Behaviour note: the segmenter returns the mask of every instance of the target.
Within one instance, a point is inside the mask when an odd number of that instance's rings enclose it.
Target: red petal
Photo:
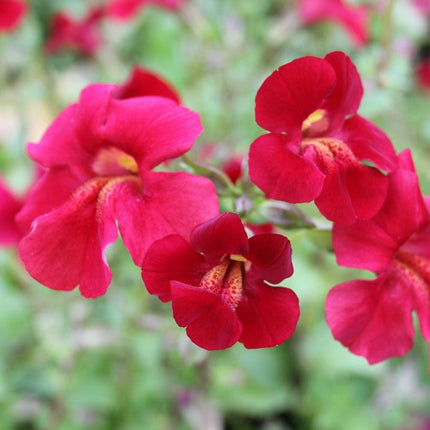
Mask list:
[[[160,96],[169,98],[178,103],[180,103],[180,97],[173,87],[156,74],[138,66],[135,66],[126,82],[116,88],[113,93],[113,97],[120,99],[124,99],[134,97],[151,96]]]
[[[396,169],[398,164],[398,159],[393,146],[390,140],[386,134],[372,123],[359,115],[354,115],[345,121],[339,133],[335,136],[346,143],[351,149],[356,157],[360,160],[367,160],[372,162],[381,169],[388,171],[392,171]]]
[[[24,1],[16,0],[1,0],[0,26],[0,32],[9,32],[14,30],[18,27],[25,15],[27,11],[27,6]]]
[[[292,250],[289,240],[284,236],[276,234],[261,234],[253,236],[249,240],[249,252],[246,258],[253,263],[246,275],[248,280],[253,279],[259,281],[264,280],[275,284],[280,282],[293,274],[292,255]]]
[[[45,172],[34,185],[26,197],[23,207],[16,217],[16,222],[25,234],[29,232],[32,221],[39,216],[47,213],[66,202],[71,196],[73,192],[79,188],[82,184],[81,180],[77,178],[66,168],[52,168]]]
[[[383,204],[387,194],[388,186],[388,178],[377,169],[369,166],[359,164],[348,168],[345,173],[345,179],[347,188],[356,217],[360,219],[369,219],[379,211]]]
[[[241,220],[237,214],[231,213],[223,213],[197,226],[192,232],[190,241],[193,248],[197,251],[205,254],[207,260],[219,260],[223,255],[232,254],[246,255],[249,251],[248,238]]]
[[[371,221],[357,221],[351,225],[334,224],[333,231],[333,246],[337,261],[339,265],[350,267],[365,269],[378,273],[382,272],[391,264],[398,247],[397,241],[387,232]]]
[[[319,196],[315,199],[315,203],[323,216],[332,221],[346,224],[350,224],[355,221],[356,217],[349,193],[345,181],[345,171],[343,168],[339,168],[336,164],[333,164],[333,170],[326,176],[322,190]]]
[[[104,251],[117,237],[116,227],[113,219],[109,217],[108,210],[102,203],[98,210],[98,217],[96,204],[100,191],[107,181],[94,181],[84,185],[64,204],[58,208],[36,219],[29,234],[20,242],[20,253],[28,272],[37,280],[50,288],[58,290],[71,290],[79,283],[82,295],[89,298],[96,297],[105,293],[111,278],[111,273],[104,257]]]
[[[170,99],[163,97],[137,97],[119,100],[112,97],[112,86],[93,84],[82,91],[77,114],[78,134],[82,146],[89,152],[95,154],[100,147],[113,146],[119,148],[135,158],[140,172],[146,169],[150,169],[167,160],[181,155],[190,149],[201,132],[202,128],[198,114],[189,110]]]
[[[171,300],[170,282],[173,280],[192,285],[199,285],[201,279],[205,272],[209,269],[203,256],[192,249],[189,243],[179,235],[171,235],[153,243],[146,254],[142,264],[142,278],[149,293],[158,296],[162,302],[166,302]]]
[[[251,180],[271,198],[284,201],[291,203],[299,203],[312,201],[320,194],[323,184],[325,176],[315,165],[303,157],[295,153],[294,143],[286,136],[279,134],[267,134],[261,136],[254,141],[251,146],[249,156],[249,171]]]
[[[224,349],[232,346],[240,337],[242,330],[242,326],[232,309],[219,296],[205,290],[178,282],[172,281],[171,285],[172,295],[172,307],[174,317],[178,325],[182,327],[187,327],[187,334],[194,343],[203,348],[210,350]]]
[[[424,229],[418,231],[414,234],[402,245],[402,249],[412,254],[415,254],[429,261],[430,261],[430,245],[429,247],[430,239],[430,221]]]
[[[298,299],[294,292],[288,288],[278,287],[272,287],[261,282],[257,285],[246,285],[244,293],[236,311],[237,315],[243,326],[243,331],[239,341],[243,343],[246,348],[255,348],[272,347],[280,344],[292,335],[295,330],[299,315]]]
[[[14,196],[3,183],[3,182],[0,178],[0,245],[16,245],[21,237],[22,234],[15,221],[15,216],[22,207],[22,201]]]
[[[358,110],[363,94],[363,88],[359,74],[355,66],[352,62],[349,57],[342,52],[337,51],[326,55],[325,60],[331,64],[336,73],[336,86],[330,96],[325,100],[323,108],[332,114],[333,119],[339,125],[344,122],[346,116],[354,113]]]
[[[328,219],[335,222],[346,224],[351,224],[357,219],[368,219],[377,213],[383,204],[387,194],[388,184],[388,179],[379,171],[373,167],[357,164],[353,164],[348,166],[336,166],[327,176],[325,180],[322,192],[315,202],[321,213]]]
[[[411,150],[409,148],[404,150],[399,154],[398,159],[398,167],[402,169],[407,170],[414,172],[415,172],[415,165],[412,156]]]
[[[339,341],[354,353],[365,357],[371,365],[391,357],[404,355],[409,351],[413,343],[414,331],[411,313],[413,309],[412,299],[402,275],[393,269],[388,275],[384,274],[373,280],[357,280],[344,283],[333,288],[328,295],[326,305],[326,319],[335,339]]]
[[[334,225],[333,232],[333,243],[338,263],[346,266],[369,269],[377,273],[381,272],[390,264],[397,249],[413,234],[419,231],[427,225],[429,219],[429,215],[419,189],[418,179],[415,173],[409,170],[398,169],[395,173],[389,175],[389,187],[384,205],[375,217],[369,221],[358,221],[350,226]]]
[[[267,130],[274,132],[281,132],[286,131],[294,134],[301,133],[302,123],[311,113],[320,108],[325,98],[329,96],[335,85],[336,77],[334,70],[328,62],[320,58],[308,56],[293,61],[282,66],[271,74],[263,83],[256,95],[256,106],[255,110],[256,120],[259,125]]]
[[[413,171],[398,169],[397,171],[389,175],[389,187],[386,200],[382,208],[373,220],[377,224],[393,238],[399,245],[409,237],[414,232],[422,228],[424,224],[428,222],[429,215],[420,190],[417,175]]]
[[[218,202],[213,183],[202,177],[198,177],[185,173],[148,172],[143,186],[137,178],[118,182],[112,189],[112,197],[115,201],[115,214],[124,243],[131,255],[135,264],[141,265],[144,255],[153,242],[171,234],[177,234],[189,240],[191,230],[197,225],[219,213]]]
[[[63,110],[52,123],[43,136],[41,140],[38,144],[28,144],[27,149],[28,153],[31,158],[46,167],[51,167],[68,165],[73,164],[89,164],[92,160],[89,156],[82,148],[74,133],[76,112],[77,105],[73,104]]]

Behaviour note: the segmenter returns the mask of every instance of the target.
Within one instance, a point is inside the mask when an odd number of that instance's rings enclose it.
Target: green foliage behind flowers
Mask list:
[[[311,430],[414,429],[413,424],[428,413],[430,404],[427,343],[418,336],[408,358],[395,358],[372,367],[334,341],[324,318],[324,301],[330,286],[364,275],[336,265],[328,231],[288,231],[293,249],[294,275],[281,284],[294,290],[300,299],[301,315],[296,333],[286,343],[270,349],[246,350],[241,344],[224,351],[208,352],[193,345],[172,319],[170,305],[162,304],[144,290],[139,271],[120,245],[114,244],[107,252],[114,278],[107,294],[94,300],[82,299],[77,290],[66,293],[50,290],[28,277],[14,249],[0,251],[0,428],[15,430],[151,429]],[[292,1],[190,0],[176,14],[152,5],[125,22],[106,20],[101,25],[102,45],[92,58],[69,49],[49,57],[44,50],[51,15],[62,9],[79,19],[97,1],[34,0],[22,25],[11,34],[0,34],[0,174],[16,194],[22,197],[33,176],[25,151],[26,142],[36,142],[61,109],[77,100],[81,89],[93,82],[123,82],[136,62],[161,74],[177,87],[185,105],[200,114],[204,130],[191,152],[195,160],[201,158],[205,148],[210,148],[212,160],[218,168],[233,154],[246,155],[250,143],[262,132],[254,120],[255,94],[265,78],[279,66],[304,55],[323,57],[330,51],[341,50],[351,56],[362,77],[365,90],[360,112],[388,133],[397,151],[411,146],[423,192],[429,194],[430,128],[428,118],[430,95],[414,83],[414,54],[428,36],[428,23],[407,0],[389,0],[387,9],[370,16],[370,43],[360,49],[354,46],[340,27],[328,22],[302,27]],[[235,196],[225,195],[222,203],[228,211],[238,206]],[[303,204],[304,212],[310,216],[317,214]],[[242,189],[248,192],[252,185],[243,180]],[[253,218],[263,222],[264,218],[258,211]]]

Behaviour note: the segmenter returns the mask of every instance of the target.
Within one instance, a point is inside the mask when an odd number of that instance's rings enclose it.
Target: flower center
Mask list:
[[[343,142],[334,138],[322,137],[320,138],[303,139],[302,143],[301,152],[305,157],[310,159],[317,164],[322,171],[326,173],[330,170],[334,163],[348,165],[357,164],[358,161],[351,149]]]
[[[328,130],[329,126],[328,120],[326,116],[326,111],[322,109],[318,109],[313,112],[303,121],[302,126],[302,133],[304,137],[308,137],[321,135]]]
[[[220,295],[223,300],[233,309],[237,307],[242,295],[244,275],[246,260],[242,255],[231,255],[224,257],[221,263],[209,270],[202,278],[200,282],[200,287],[215,294]]]
[[[99,176],[120,176],[134,174],[135,176],[138,172],[138,166],[136,161],[133,156],[130,155],[118,148],[114,147],[108,147],[106,148],[102,148],[98,153],[92,165],[92,168],[95,174]]]

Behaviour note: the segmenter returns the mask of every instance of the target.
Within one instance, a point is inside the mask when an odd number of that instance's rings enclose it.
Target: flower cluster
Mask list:
[[[198,346],[210,350],[227,348],[240,341],[247,349],[279,345],[294,333],[300,313],[297,295],[281,283],[293,274],[292,247],[284,232],[271,223],[255,226],[245,210],[220,212],[218,194],[231,192],[236,200],[243,184],[247,183],[247,199],[253,193],[261,201],[278,200],[288,220],[283,226],[316,226],[292,205],[312,201],[323,217],[333,223],[333,249],[339,265],[372,271],[377,278],[340,283],[329,292],[326,303],[326,318],[334,337],[354,353],[365,356],[370,363],[405,354],[413,345],[412,311],[417,313],[423,337],[430,342],[430,199],[422,195],[409,149],[398,155],[386,133],[358,113],[364,89],[358,72],[348,55],[334,51],[323,58],[307,56],[281,66],[266,79],[256,93],[255,120],[266,132],[251,142],[248,159],[251,184],[245,177],[244,160],[236,158],[222,165],[224,171],[188,163],[200,175],[171,170],[172,162],[188,152],[203,129],[198,114],[183,106],[176,90],[158,75],[136,66],[127,81],[120,85],[91,84],[82,91],[77,102],[65,108],[51,124],[37,144],[29,143],[28,152],[39,171],[34,183],[23,199],[14,197],[2,183],[0,187],[1,244],[17,243],[22,261],[32,277],[53,290],[71,290],[78,286],[83,297],[95,298],[106,293],[112,275],[104,252],[120,235],[135,264],[140,267],[146,290],[164,302],[171,302],[174,319]],[[124,17],[146,2],[112,1],[111,7]],[[181,2],[162,2],[165,7],[178,8]],[[60,40],[68,40],[73,30],[67,30]],[[215,179],[224,180],[222,188]]]

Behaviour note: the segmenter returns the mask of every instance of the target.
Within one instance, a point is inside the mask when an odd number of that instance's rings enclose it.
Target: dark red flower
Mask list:
[[[101,37],[99,31],[100,22],[104,15],[104,7],[96,7],[89,10],[86,16],[81,20],[76,20],[64,12],[58,12],[53,17],[51,23],[50,33],[45,45],[46,52],[54,54],[63,49],[72,49],[86,56],[92,56],[99,48],[101,44]]]
[[[256,121],[262,127],[272,132],[261,136],[252,143],[249,156],[250,175],[253,182],[265,192],[268,197],[292,203],[308,202],[314,200],[321,213],[330,220],[350,224],[356,219],[370,218],[377,212],[384,202],[388,185],[387,177],[379,170],[361,162],[367,159],[383,170],[392,171],[397,167],[397,157],[389,139],[378,127],[356,113],[363,94],[362,84],[358,72],[349,58],[341,52],[333,52],[324,58],[304,57],[282,66],[266,79],[258,91],[256,98]]]
[[[283,342],[294,332],[299,315],[298,299],[292,290],[268,285],[265,281],[275,284],[292,275],[291,248],[288,239],[278,234],[261,234],[248,238],[239,216],[232,213],[224,213],[196,227],[191,234],[190,243],[176,235],[169,236],[154,243],[144,259],[142,266],[142,277],[149,292],[156,295],[164,302],[171,300],[174,318],[179,326],[186,327],[187,333],[193,342],[208,350],[228,348],[238,341],[242,343],[248,348],[272,347]]]
[[[144,7],[152,4],[170,10],[175,11],[179,9],[187,0],[110,0],[108,4],[108,13],[112,16],[118,19],[126,20],[131,18],[138,13],[140,9]]]
[[[344,27],[351,37],[353,41],[357,46],[364,46],[368,41],[369,14],[366,6],[362,5],[355,6],[341,0],[298,0],[298,11],[301,18],[304,23],[309,25],[321,22],[328,21],[337,23]]]
[[[21,0],[0,0],[0,32],[11,32],[15,30],[21,23],[23,19],[27,12],[27,3]]]
[[[112,277],[103,252],[117,237],[117,225],[127,248],[136,264],[140,264],[146,251],[154,241],[170,234],[178,234],[187,238],[193,227],[218,213],[218,203],[214,186],[208,179],[181,172],[152,171],[156,166],[189,150],[202,129],[198,115],[166,97],[145,95],[146,83],[129,83],[123,85],[93,84],[83,90],[78,102],[68,107],[55,119],[38,144],[30,144],[27,149],[31,157],[47,169],[36,183],[17,218],[23,230],[29,232],[20,243],[20,253],[28,271],[36,280],[53,289],[70,290],[79,284],[81,293],[86,297],[96,297],[105,293]],[[163,82],[159,78],[156,85],[147,87],[150,95],[154,89],[163,87]],[[145,79],[146,73],[134,71],[135,79]],[[129,88],[138,88],[140,93],[134,97]],[[166,86],[161,93],[165,94],[170,86]],[[150,74],[150,82],[154,82],[154,75]],[[126,93],[128,98],[118,98]]]
[[[400,155],[400,168],[389,176],[389,189],[385,203],[377,215],[370,220],[364,221],[360,220],[349,226],[335,224],[333,231],[333,245],[337,260],[340,265],[370,270],[378,276],[374,280],[354,280],[337,285],[328,294],[326,305],[326,317],[334,337],[356,354],[364,356],[370,363],[375,363],[391,357],[404,355],[412,346],[414,333],[412,311],[417,313],[423,337],[430,342],[430,226],[429,218],[430,198],[423,200],[409,151]]]

